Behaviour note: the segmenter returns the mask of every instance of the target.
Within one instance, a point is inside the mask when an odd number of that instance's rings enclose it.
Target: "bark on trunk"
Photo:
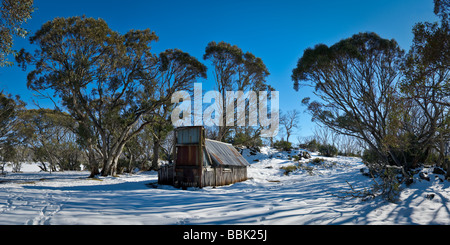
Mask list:
[[[89,178],[93,178],[98,175],[100,174],[100,172],[98,166],[94,166],[92,167],[91,168],[91,172]]]
[[[88,160],[91,171],[89,178],[94,178],[95,176],[100,174],[99,167],[99,165],[95,158],[95,156],[94,152],[92,148],[89,149],[87,153]]]
[[[101,173],[102,176],[108,176],[110,174],[111,170],[112,161],[112,157],[111,156],[106,159],[104,159],[104,162],[103,167]]]
[[[154,170],[158,170],[159,166],[158,162],[159,158],[159,150],[160,140],[154,140],[153,149],[153,155],[151,169]]]
[[[450,160],[446,160],[446,172],[447,170],[446,175],[446,179],[450,180]]]

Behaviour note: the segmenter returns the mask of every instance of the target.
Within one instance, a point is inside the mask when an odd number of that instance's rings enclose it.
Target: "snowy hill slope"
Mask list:
[[[57,173],[27,172],[16,174],[10,173],[0,177],[0,224],[15,225],[33,225],[46,224],[59,225],[84,224],[88,225],[105,224],[144,224],[155,225],[178,224],[256,224],[290,225],[295,224],[307,225],[314,224],[450,224],[450,215],[449,206],[450,190],[448,181],[441,182],[436,176],[430,173],[430,181],[419,180],[401,193],[400,200],[396,205],[377,198],[366,202],[356,199],[342,199],[335,196],[349,189],[346,180],[355,188],[360,189],[371,186],[371,180],[361,174],[360,169],[364,167],[359,158],[345,157],[326,158],[313,153],[312,158],[321,157],[331,164],[325,165],[311,165],[307,168],[294,171],[287,175],[279,168],[295,165],[289,157],[299,152],[278,152],[265,146],[260,153],[252,153],[248,150],[244,150],[243,154],[251,165],[248,170],[250,180],[232,185],[214,188],[180,190],[169,186],[146,185],[157,181],[157,172],[144,172],[137,174],[87,180],[88,172],[67,172]],[[300,160],[306,164],[306,160]]]

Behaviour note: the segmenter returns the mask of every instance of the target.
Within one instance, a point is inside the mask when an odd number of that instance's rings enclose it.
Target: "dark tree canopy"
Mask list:
[[[34,10],[33,5],[34,0],[1,0],[0,13],[0,66],[11,65],[12,63],[7,60],[7,55],[16,53],[13,49],[13,39],[15,36],[24,37],[27,35],[27,31],[20,26],[32,17],[30,16]]]
[[[442,22],[448,23],[450,16],[450,0],[434,0],[434,5],[435,5],[434,9],[434,13],[439,17],[441,18]]]
[[[300,83],[313,80],[322,82],[312,82],[316,85],[316,90],[320,90],[323,83],[329,81],[332,69],[342,73],[346,70],[357,73],[362,78],[370,79],[366,76],[370,71],[366,71],[362,70],[364,65],[370,65],[377,61],[385,65],[393,62],[394,65],[399,65],[401,61],[402,51],[395,40],[389,40],[381,38],[375,33],[359,33],[350,38],[341,41],[330,47],[323,44],[319,44],[312,48],[305,49],[303,56],[299,60],[297,66],[293,71],[292,78],[294,82],[294,89],[298,91]],[[342,80],[351,80],[357,79],[357,77],[342,77]],[[355,66],[363,66],[358,70]],[[377,68],[389,68],[381,66]],[[375,59],[380,57],[380,61]]]
[[[212,41],[206,47],[204,56],[204,60],[210,60],[214,67],[216,83],[219,87],[219,91],[223,87],[228,90],[245,90],[249,88],[253,89],[257,91],[265,89],[268,85],[266,83],[266,79],[270,74],[262,59],[255,56],[249,52],[244,53],[240,48],[235,45],[232,45],[223,41],[218,43]]]
[[[17,125],[16,120],[21,110],[24,108],[25,104],[23,101],[21,101],[19,96],[14,97],[9,94],[7,94],[0,90],[0,148],[2,148],[5,144],[9,144],[16,140],[15,133]]]

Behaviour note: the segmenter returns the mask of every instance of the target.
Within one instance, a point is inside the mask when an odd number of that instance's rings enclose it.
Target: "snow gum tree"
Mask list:
[[[15,36],[24,37],[29,33],[25,29],[21,27],[31,16],[34,10],[33,5],[34,0],[1,0],[0,3],[0,67],[4,66],[8,66],[12,65],[12,62],[8,61],[7,56],[11,54],[15,54],[17,52],[13,48],[13,39]]]
[[[395,40],[384,39],[373,33],[360,33],[341,41],[330,47],[320,44],[306,50],[293,71],[294,88],[298,91],[299,86],[313,86],[320,101],[311,101],[307,97],[302,102],[307,105],[309,112],[313,115],[313,119],[330,128],[336,132],[363,140],[384,164],[403,166],[404,162],[397,153],[398,146],[402,145],[401,139],[401,123],[405,116],[398,88],[400,73],[400,66],[404,52],[400,48]]]
[[[270,91],[274,89],[269,85],[267,84],[266,79],[270,74],[262,59],[257,57],[249,52],[244,52],[237,46],[222,41],[218,43],[212,40],[205,49],[204,60],[210,61],[213,67],[213,72],[216,88],[223,98],[226,98],[226,91],[241,91],[245,92],[252,91]],[[222,118],[224,125],[218,127],[218,132],[215,138],[220,141],[224,141],[232,130],[237,128],[234,126],[230,126],[226,125],[227,119],[227,103],[223,103]]]
[[[76,123],[70,115],[56,110],[46,109],[33,109],[25,110],[20,114],[18,122],[18,132],[24,139],[24,145],[31,150],[33,156],[32,160],[40,163],[40,167],[42,171],[73,170],[79,169],[79,164],[83,154],[76,142],[77,138],[73,131],[76,127]]]
[[[414,36],[412,46],[406,57],[403,67],[404,78],[402,82],[402,90],[405,96],[410,102],[417,112],[415,116],[416,120],[415,130],[423,148],[433,148],[438,154],[437,164],[447,168],[447,175],[450,176],[450,161],[445,156],[450,138],[450,28],[449,24],[450,6],[450,1],[446,0],[435,0],[435,13],[440,19],[440,23],[421,22],[416,24],[413,29]]]
[[[23,103],[17,95],[15,99],[9,94],[7,94],[0,90],[0,148],[5,144],[15,138],[15,131],[17,124],[17,119],[19,113],[23,108],[25,106],[24,101]]]
[[[100,167],[102,176],[116,175],[118,160],[121,155],[126,143],[154,121],[157,115],[155,111],[170,100],[170,94],[160,95],[156,92],[159,86],[157,76],[161,69],[160,61],[157,56],[151,53],[151,44],[159,39],[151,30],[131,30],[123,35],[110,29],[105,21],[101,19],[88,18],[84,17],[57,18],[44,24],[30,39],[31,43],[37,45],[38,49],[32,54],[21,50],[16,60],[25,68],[27,64],[33,65],[34,69],[28,75],[28,87],[33,90],[43,95],[48,91],[53,91],[54,96],[47,96],[60,99],[55,105],[66,111],[77,123],[77,134],[83,146],[88,149],[92,175],[98,174]],[[179,67],[179,72],[190,70],[190,66]]]
[[[1,173],[3,173],[4,167],[8,161],[13,161],[17,160],[16,153],[17,153],[15,149],[18,144],[20,144],[21,138],[18,134],[18,118],[24,109],[25,103],[21,101],[19,96],[14,97],[9,94],[0,91],[0,159]]]
[[[197,59],[182,51],[177,49],[169,49],[159,54],[158,59],[158,67],[156,79],[158,83],[158,87],[156,91],[157,96],[165,102],[155,111],[154,120],[156,121],[150,127],[153,140],[153,148],[152,169],[158,169],[158,162],[160,150],[163,149],[162,145],[164,140],[173,129],[172,123],[170,119],[172,111],[175,105],[171,103],[171,96],[177,91],[192,91],[193,87],[193,83],[198,78],[207,78],[206,70],[207,72],[207,67],[197,60]]]

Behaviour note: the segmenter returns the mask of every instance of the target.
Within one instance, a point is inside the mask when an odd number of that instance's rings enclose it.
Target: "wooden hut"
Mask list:
[[[158,173],[158,183],[170,185],[183,188],[192,187],[221,186],[247,180],[247,168],[249,164],[237,150],[230,144],[212,140],[205,139],[204,127],[182,127],[175,130],[176,147],[174,147],[174,153],[175,159],[174,164],[162,166]]]

